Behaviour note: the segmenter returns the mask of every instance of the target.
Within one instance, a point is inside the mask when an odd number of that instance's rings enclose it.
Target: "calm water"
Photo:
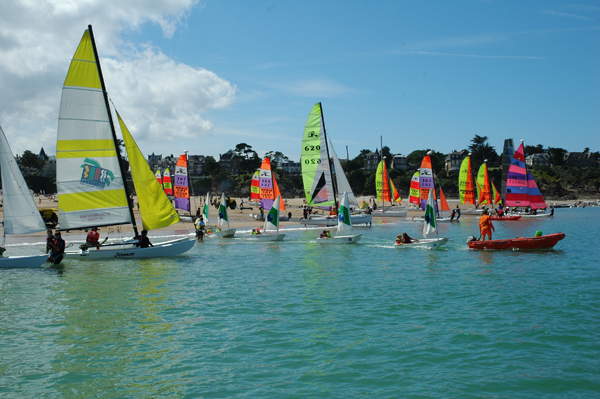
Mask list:
[[[64,270],[0,270],[0,396],[4,398],[44,397],[49,398],[179,397],[183,398],[398,397],[539,397],[590,398],[600,397],[600,208],[580,209],[557,209],[554,220],[496,222],[495,238],[531,236],[538,230],[568,234],[555,250],[528,252],[477,252],[466,250],[466,237],[477,233],[476,219],[463,216],[460,224],[440,225],[440,235],[452,238],[447,248],[441,250],[399,249],[392,245],[395,236],[404,231],[419,237],[420,223],[393,221],[362,230],[363,242],[353,246],[321,246],[312,242],[318,230],[288,229],[286,241],[278,244],[256,244],[238,240],[198,242],[189,254],[172,259],[96,262],[65,261]]]

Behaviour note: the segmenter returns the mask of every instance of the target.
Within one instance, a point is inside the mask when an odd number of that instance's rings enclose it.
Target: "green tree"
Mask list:
[[[423,159],[429,150],[416,150],[410,153],[407,157],[407,162],[411,165],[413,170],[419,169]],[[445,155],[441,153],[433,150],[430,156],[431,159],[433,172],[437,174],[438,173],[445,168]]]
[[[565,163],[564,156],[567,152],[564,148],[559,148],[549,147],[547,151],[549,158],[550,164],[553,166],[564,166]]]
[[[210,176],[212,176],[219,173],[221,169],[219,163],[216,161],[214,157],[210,156],[206,156],[205,161],[203,173],[203,175]]]
[[[264,154],[266,155],[264,156],[270,158],[272,163],[279,163],[285,161],[289,161],[289,158],[281,152],[279,151],[270,151]]]
[[[21,166],[35,169],[41,171],[45,164],[45,161],[35,154],[28,150],[25,150],[23,154],[20,159]]]
[[[472,144],[468,147],[471,154],[471,160],[473,164],[478,168],[487,158],[488,164],[501,164],[500,158],[495,150],[493,146],[489,145],[487,136],[483,136],[475,135],[475,137],[471,140]]]
[[[537,144],[539,145],[533,146],[525,145],[524,148],[525,153],[527,156],[530,155],[540,153],[544,153],[546,152],[541,144]]]

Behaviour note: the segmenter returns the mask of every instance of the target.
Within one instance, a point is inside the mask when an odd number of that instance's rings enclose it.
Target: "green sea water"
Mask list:
[[[364,239],[357,245],[333,246],[315,244],[318,229],[288,228],[282,243],[252,243],[237,239],[200,242],[187,254],[172,259],[122,260],[99,262],[65,261],[62,270],[0,270],[0,398],[279,398],[302,397],[329,398],[441,398],[600,398],[600,208],[557,209],[554,219],[495,223],[494,239],[532,235],[539,229],[545,234],[564,231],[567,237],[551,251],[467,251],[466,238],[477,233],[477,219],[463,215],[459,224],[439,224],[439,235],[452,239],[444,249],[432,250],[393,247],[395,236],[403,232],[418,238],[423,224],[404,220],[380,221],[371,228],[358,228]]]

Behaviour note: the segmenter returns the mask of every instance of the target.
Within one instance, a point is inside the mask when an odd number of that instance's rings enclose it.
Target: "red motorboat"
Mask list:
[[[538,237],[525,238],[521,237],[514,239],[483,241],[469,241],[467,246],[471,249],[545,249],[554,247],[557,243],[565,237],[565,233],[557,233]]]
[[[514,216],[491,216],[491,220],[500,221],[510,221],[519,220],[521,217],[521,215],[518,215]]]

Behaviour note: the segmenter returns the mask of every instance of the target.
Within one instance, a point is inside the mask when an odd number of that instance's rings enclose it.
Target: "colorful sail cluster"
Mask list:
[[[269,210],[272,208],[274,200],[278,197],[280,202],[279,207],[280,210],[285,210],[285,205],[281,199],[279,189],[271,168],[270,158],[268,157],[264,159],[259,172],[259,188],[261,207],[265,210]]]
[[[327,149],[327,142],[322,112],[321,103],[316,103],[310,113],[306,123],[302,142],[301,161],[303,185],[308,206],[335,207],[336,203],[334,191],[329,157]]]
[[[190,196],[188,183],[187,160],[187,155],[183,153],[179,158],[176,164],[175,169],[174,194],[175,194],[175,208],[189,212],[190,212]]]

